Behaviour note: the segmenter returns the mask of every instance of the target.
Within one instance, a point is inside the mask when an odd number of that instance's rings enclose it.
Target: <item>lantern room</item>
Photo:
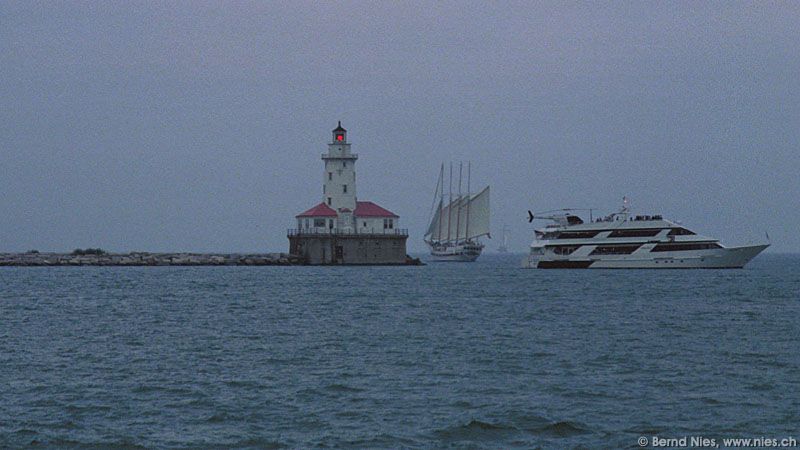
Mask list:
[[[346,136],[347,130],[342,127],[341,125],[341,121],[339,121],[338,124],[337,129],[336,127],[333,131],[333,143],[346,143]]]

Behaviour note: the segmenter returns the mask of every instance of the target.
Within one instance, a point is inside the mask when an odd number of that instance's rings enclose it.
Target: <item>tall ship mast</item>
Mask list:
[[[453,191],[454,181],[454,172],[452,162],[449,167],[448,192],[445,196],[445,167],[442,163],[436,187],[429,226],[425,234],[425,241],[430,248],[432,261],[450,261],[473,262],[479,257],[484,247],[479,238],[486,236],[490,237],[490,205],[489,201],[490,189],[488,185],[476,194],[471,193],[471,162],[467,166],[466,192],[462,192],[463,172],[463,163],[459,164],[455,195]]]

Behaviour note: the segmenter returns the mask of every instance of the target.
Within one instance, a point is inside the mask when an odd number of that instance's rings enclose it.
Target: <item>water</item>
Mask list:
[[[313,268],[301,267],[1,268],[0,273],[0,447],[291,448],[329,447],[488,448],[636,448],[638,436],[800,437],[800,255],[760,255],[745,270],[595,271],[547,271],[518,269],[520,256],[484,256],[474,264],[437,263],[422,267]]]

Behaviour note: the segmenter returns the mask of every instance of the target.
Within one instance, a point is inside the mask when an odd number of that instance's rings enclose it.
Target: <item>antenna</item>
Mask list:
[[[629,213],[631,208],[630,207],[630,201],[627,196],[623,196],[623,206],[621,211],[620,212],[621,215],[625,215],[624,220],[627,220],[627,216]]]

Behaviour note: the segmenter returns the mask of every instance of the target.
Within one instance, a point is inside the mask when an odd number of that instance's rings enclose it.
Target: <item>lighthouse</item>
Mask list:
[[[321,155],[324,165],[321,202],[296,216],[297,229],[289,229],[290,253],[302,256],[311,264],[406,264],[407,231],[399,227],[399,216],[373,202],[357,200],[355,165],[359,155],[352,153],[346,130],[339,121],[337,127],[333,129],[327,152]]]
[[[332,131],[332,141],[328,145],[328,152],[321,156],[324,163],[323,184],[323,202],[337,213],[337,220],[334,226],[335,229],[345,231],[353,231],[353,212],[357,208],[356,189],[356,179],[355,164],[359,156],[351,152],[350,145],[347,141],[347,130],[342,127],[340,120],[337,127]]]

